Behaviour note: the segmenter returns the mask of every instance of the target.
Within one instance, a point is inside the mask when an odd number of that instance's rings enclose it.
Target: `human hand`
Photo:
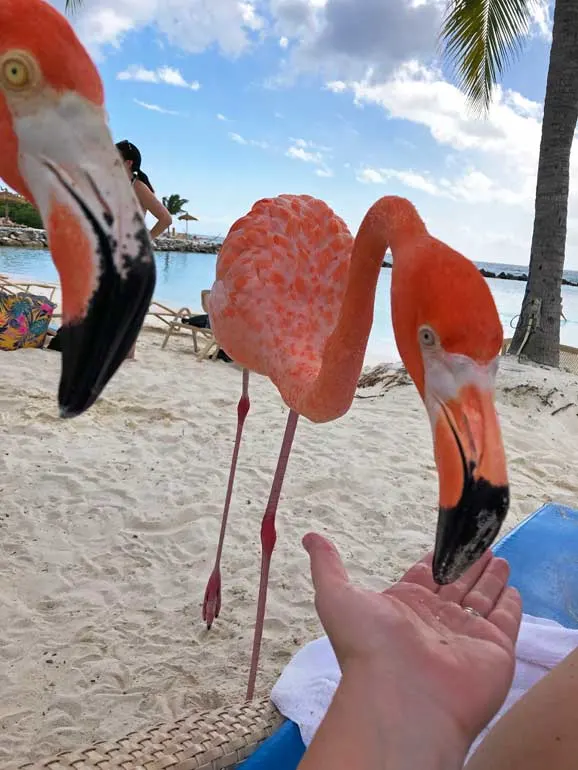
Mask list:
[[[366,590],[352,585],[338,553],[334,546],[319,535],[309,534],[302,541],[310,556],[317,612],[332,644],[343,673],[350,669],[371,671],[368,680],[383,690],[385,680],[398,679],[405,692],[420,702],[420,713],[424,713],[424,704],[444,713],[468,743],[474,739],[500,708],[511,685],[515,660],[515,646],[521,618],[521,601],[517,590],[506,586],[509,570],[507,562],[487,552],[455,583],[440,588],[433,580],[431,573],[431,554],[411,568],[401,580],[382,593]],[[465,611],[465,606],[480,614]]]

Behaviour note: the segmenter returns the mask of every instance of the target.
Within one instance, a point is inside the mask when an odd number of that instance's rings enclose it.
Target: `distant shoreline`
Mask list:
[[[41,229],[20,227],[0,226],[0,247],[10,247],[36,249],[48,249],[46,230]],[[204,238],[195,237],[190,239],[181,238],[159,237],[152,242],[156,251],[165,252],[197,253],[216,254],[220,245]]]
[[[37,249],[47,249],[47,238],[45,230],[21,227],[0,226],[0,248],[5,247]],[[168,252],[191,253],[217,254],[221,244],[197,237],[193,239],[161,237],[152,242],[156,252]],[[513,273],[505,271],[494,272],[482,267],[478,268],[484,277],[505,280],[527,282],[529,276],[525,273]],[[578,282],[571,281],[563,277],[562,284],[569,286],[578,286]],[[384,261],[382,267],[391,269],[392,265],[390,261]]]
[[[529,276],[525,273],[518,274],[505,271],[495,272],[486,269],[478,267],[479,270],[484,277],[505,280],[527,282]],[[562,281],[562,285],[573,286],[578,286],[578,282],[571,281],[563,277]],[[385,261],[381,264],[383,268],[392,268],[392,263]]]

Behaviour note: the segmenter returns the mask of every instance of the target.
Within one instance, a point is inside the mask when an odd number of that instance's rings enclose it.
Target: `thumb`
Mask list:
[[[302,543],[309,555],[312,580],[316,594],[322,594],[328,589],[334,588],[340,584],[349,583],[349,578],[337,549],[330,541],[315,533],[308,533],[303,539]]]

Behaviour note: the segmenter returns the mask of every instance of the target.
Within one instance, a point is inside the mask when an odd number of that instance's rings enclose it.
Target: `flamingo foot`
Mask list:
[[[221,577],[219,568],[215,568],[211,574],[206,588],[203,605],[202,615],[203,621],[205,621],[207,626],[207,630],[210,630],[214,620],[218,618],[221,606]]]

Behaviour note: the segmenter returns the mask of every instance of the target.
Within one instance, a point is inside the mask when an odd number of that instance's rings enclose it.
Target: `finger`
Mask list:
[[[322,536],[315,533],[309,533],[303,537],[302,544],[309,555],[312,580],[316,593],[323,593],[324,589],[330,586],[334,587],[336,583],[349,583],[349,578],[338,552],[334,545]]]
[[[438,594],[441,599],[459,604],[463,604],[463,598],[467,595],[483,573],[492,557],[491,551],[487,550],[460,578],[453,583],[448,585],[442,586]]]
[[[516,640],[519,632],[522,614],[522,599],[517,589],[513,587],[509,586],[503,592],[491,613],[489,614],[487,619],[506,635],[514,644]]]
[[[470,607],[478,612],[484,617],[488,617],[496,605],[502,594],[506,585],[510,571],[508,562],[504,559],[493,557],[486,563],[486,567],[475,584],[470,592],[465,595],[461,603],[463,607]]]
[[[410,568],[402,577],[399,582],[402,583],[409,583],[422,586],[433,593],[437,593],[440,587],[434,581],[431,567],[433,559],[433,550],[424,557]]]

